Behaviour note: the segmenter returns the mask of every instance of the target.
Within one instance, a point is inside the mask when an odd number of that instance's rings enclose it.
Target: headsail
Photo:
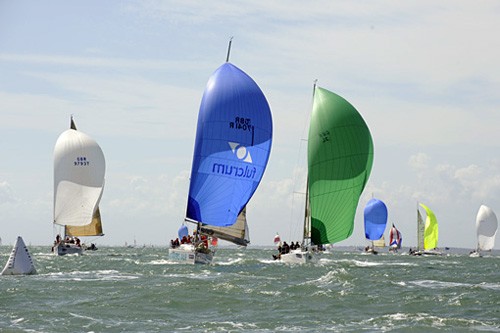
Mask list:
[[[366,204],[364,211],[364,217],[365,235],[366,239],[374,241],[380,239],[383,235],[386,227],[387,219],[388,215],[387,208],[383,201],[373,198]],[[382,242],[385,243],[385,240]]]
[[[423,204],[421,202],[419,205],[425,210],[427,215],[425,223],[424,235],[423,240],[424,238],[424,245],[423,249],[426,250],[433,249],[437,248],[438,242],[438,226],[437,219],[433,211]]]
[[[82,226],[90,224],[98,206],[103,190],[104,184],[105,162],[103,153],[96,141],[80,131],[73,129],[68,129],[61,134],[57,140],[54,150],[54,223],[66,226]],[[71,118],[71,127],[76,128]]]
[[[311,239],[314,244],[331,244],[348,238],[353,232],[355,214],[360,196],[369,178],[373,161],[373,144],[369,129],[362,117],[354,107],[343,98],[325,89],[315,87],[313,107],[310,123],[308,141],[308,187],[310,200],[311,218]]]
[[[256,83],[244,72],[230,63],[225,63],[214,72],[209,80],[202,99],[199,113],[193,160],[186,218],[207,225],[225,227],[233,225],[241,212],[254,193],[263,175],[270,153],[272,138],[272,120],[269,105],[264,95]]]
[[[495,238],[498,226],[498,223],[496,215],[493,210],[489,207],[485,205],[481,205],[477,214],[476,221],[476,227],[478,246],[477,250],[484,251],[488,251],[492,250],[495,244]]]
[[[246,246],[250,243],[248,226],[246,216],[246,206],[238,216],[237,221],[232,225],[228,227],[219,227],[204,225],[202,225],[201,230],[202,233],[205,234],[217,237],[217,238],[225,240],[241,246]]]

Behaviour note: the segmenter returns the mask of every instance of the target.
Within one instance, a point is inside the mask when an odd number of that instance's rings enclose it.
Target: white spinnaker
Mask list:
[[[494,246],[495,242],[495,238],[498,226],[497,218],[495,214],[492,209],[485,205],[481,205],[477,214],[476,221],[476,227],[478,242],[478,250],[487,251],[491,250]]]
[[[54,150],[54,223],[61,225],[66,225],[79,226],[89,224],[101,198],[104,185],[105,161],[103,153],[96,141],[80,131],[69,129],[62,133],[57,140]]]

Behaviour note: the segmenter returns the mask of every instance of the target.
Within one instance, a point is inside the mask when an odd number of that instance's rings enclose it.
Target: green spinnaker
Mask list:
[[[368,180],[373,162],[373,144],[370,132],[363,118],[353,106],[343,98],[323,88],[315,87],[314,97],[308,137],[308,185],[311,214],[311,239],[314,244],[332,244],[343,240],[349,237],[353,231],[355,215],[360,196]]]
[[[438,242],[438,224],[437,219],[435,215],[431,209],[424,205],[423,203],[418,204],[425,210],[427,215],[425,223],[424,240],[424,248],[425,250],[437,248]]]

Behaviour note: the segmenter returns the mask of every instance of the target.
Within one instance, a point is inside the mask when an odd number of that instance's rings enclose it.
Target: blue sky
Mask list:
[[[106,184],[100,207],[106,235],[98,243],[118,246],[136,239],[138,243],[166,245],[184,218],[198,109],[205,85],[212,72],[224,62],[229,38],[234,35],[231,62],[249,74],[264,91],[273,112],[274,134],[272,153],[263,181],[247,208],[252,244],[269,246],[276,231],[285,239],[299,239],[305,182],[305,142],[313,82],[344,97],[360,111],[369,126],[376,146],[373,173],[360,200],[353,236],[339,245],[364,245],[362,209],[372,195],[386,202],[390,220],[401,229],[406,245],[416,245],[416,207],[419,200],[434,210],[440,225],[440,246],[475,247],[475,216],[482,203],[500,214],[500,111],[500,64],[500,41],[495,37],[500,28],[500,5],[494,1],[418,1],[401,3],[396,1],[316,1],[312,3],[300,1],[275,2],[265,1],[87,1],[0,1],[0,220],[2,241],[13,243],[18,234],[28,243],[44,245],[52,243],[53,175],[52,149],[59,134],[68,128],[72,113],[79,129],[99,141],[107,160]]]

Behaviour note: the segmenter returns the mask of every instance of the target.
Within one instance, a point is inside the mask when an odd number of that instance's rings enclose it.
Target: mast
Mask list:
[[[231,36],[229,41],[227,53],[226,60],[226,62],[229,62],[229,60],[231,48],[233,36]]]
[[[71,115],[70,122],[70,129],[77,130],[76,126],[73,119],[73,115]]]
[[[304,232],[302,246],[305,250],[305,245],[307,239],[308,241],[308,245],[312,245],[311,238],[311,221],[310,217],[311,215],[310,211],[309,194],[309,176],[307,176],[306,185],[305,211],[304,212]],[[314,79],[313,81],[312,102],[312,107],[314,107],[314,97],[318,79]]]
[[[311,229],[310,231],[311,226],[310,219],[310,213],[309,196],[308,183],[308,179],[306,182],[306,197],[305,201],[304,220],[304,225],[302,247],[305,248],[306,239],[307,240],[309,240],[309,244],[311,243],[310,239],[310,235]]]

